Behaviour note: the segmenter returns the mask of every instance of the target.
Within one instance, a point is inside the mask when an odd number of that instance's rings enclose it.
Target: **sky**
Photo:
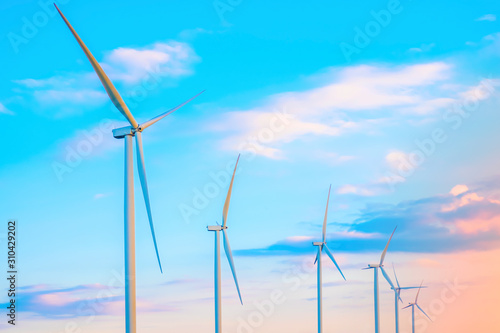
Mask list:
[[[418,302],[432,320],[416,315],[417,332],[497,332],[500,328],[497,309],[500,247],[500,159],[494,150],[499,139],[500,67],[500,4],[496,1],[318,1],[205,0],[190,1],[61,1],[58,5],[109,76],[140,124],[206,89],[200,97],[142,132],[151,203],[163,272],[159,272],[137,174],[135,182],[136,214],[138,331],[213,331],[213,236],[205,228],[219,222],[235,159],[240,155],[228,218],[228,229],[244,305],[240,305],[228,263],[222,262],[223,331],[240,333],[309,332],[316,330],[316,277],[314,240],[319,242],[329,186],[332,186],[326,240],[348,281],[344,281],[326,255],[323,259],[324,330],[346,333],[373,332],[373,272],[361,269],[377,261],[392,231],[398,226],[385,261],[392,278],[394,267],[403,286],[425,285]],[[8,0],[0,3],[2,79],[0,83],[0,118],[3,123],[3,157],[0,161],[0,240],[4,249],[9,218],[17,220],[18,283],[16,328],[9,327],[4,317],[0,328],[24,332],[124,332],[123,245],[123,142],[112,138],[111,130],[128,124],[108,98],[90,64],[50,1]],[[380,277],[381,327],[384,332],[394,332],[393,291]],[[401,333],[411,332],[411,311],[401,309]],[[415,289],[403,293],[404,306],[415,299]],[[3,309],[8,301],[5,283],[0,299]]]

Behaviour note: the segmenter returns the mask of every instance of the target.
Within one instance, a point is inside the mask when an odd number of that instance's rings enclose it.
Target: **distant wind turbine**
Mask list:
[[[410,304],[402,309],[412,308],[412,333],[415,333],[415,307],[417,307],[432,323],[432,320],[419,305],[418,302],[419,293],[420,293],[422,286],[423,282],[422,282],[417,293],[415,300],[413,303],[408,303]]]
[[[209,226],[207,227],[208,231],[215,231],[215,244],[214,267],[214,281],[215,315],[215,333],[221,333],[221,277],[220,254],[220,233],[222,230],[223,238],[223,245],[230,266],[237,290],[241,305],[243,304],[237,278],[231,250],[226,230],[227,228],[227,217],[231,196],[234,178],[240,155],[239,155],[234,169],[223,210],[222,221],[222,225]]]
[[[57,10],[75,38],[93,67],[108,95],[114,105],[123,115],[127,119],[131,126],[115,129],[113,131],[113,136],[117,139],[124,139],[125,147],[124,211],[125,247],[125,297],[126,333],[136,333],[136,284],[135,261],[135,223],[133,175],[133,139],[134,135],[136,139],[137,166],[153,241],[160,270],[162,273],[162,269],[154,230],[147,183],[143,152],[141,132],[147,128],[178,109],[197,97],[201,92],[183,103],[141,124],[137,123],[124,101],[110,80],[94,57],[66,18],[54,3]]]
[[[383,268],[384,267],[383,263],[390,243],[393,236],[397,228],[397,226],[391,235],[381,256],[380,262],[377,264],[369,264],[367,268],[363,269],[374,269],[374,301],[375,323],[375,333],[380,333],[380,327],[379,306],[379,293],[378,272],[379,268],[381,269],[383,274],[386,278],[390,280],[387,274]]]
[[[403,302],[401,298],[401,291],[404,290],[414,289],[418,289],[420,287],[401,287],[398,280],[395,269],[393,264],[393,269],[396,281],[397,287],[395,287],[395,286],[391,280],[383,267],[381,269],[382,272],[387,281],[390,285],[392,290],[394,290],[395,298],[395,317],[396,333],[399,333],[399,301]]]
[[[323,237],[322,242],[313,242],[313,246],[318,246],[318,250],[316,258],[315,263],[318,262],[317,269],[317,285],[318,317],[318,333],[323,333],[322,314],[322,262],[321,258],[322,250],[326,250],[325,251],[337,268],[344,279],[346,280],[340,268],[334,258],[332,254],[327,245],[326,238],[326,228],[327,222],[328,208],[331,188],[331,184],[330,187],[326,207],[323,225],[322,235]]]

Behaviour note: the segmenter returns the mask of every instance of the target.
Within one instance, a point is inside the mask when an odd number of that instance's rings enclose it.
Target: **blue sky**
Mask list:
[[[328,237],[352,283],[338,288],[333,270],[328,276],[332,293],[325,296],[333,308],[341,302],[345,318],[351,318],[358,305],[371,320],[371,299],[361,292],[370,290],[371,276],[358,270],[378,255],[394,226],[399,225],[390,254],[409,283],[429,280],[428,303],[460,272],[463,259],[474,261],[475,273],[463,273],[463,284],[478,286],[494,275],[477,258],[493,258],[500,248],[499,158],[493,151],[498,138],[500,31],[497,1],[364,1],[346,2],[184,1],[98,2],[59,1],[59,6],[114,83],[140,123],[206,89],[199,98],[144,132],[143,138],[153,215],[165,274],[159,275],[139,185],[136,179],[137,265],[142,318],[148,318],[153,330],[163,327],[162,315],[167,315],[173,328],[194,331],[211,328],[212,235],[204,228],[220,220],[229,176],[238,154],[242,154],[234,187],[228,224],[243,296],[249,300],[243,308],[236,308],[237,298],[227,265],[223,266],[225,313],[228,329],[240,327],[237,319],[252,311],[253,303],[266,298],[269,290],[286,288],[288,300],[258,329],[268,333],[285,320],[293,333],[314,327],[314,271],[308,270],[299,290],[289,290],[281,274],[315,254],[310,242],[318,238],[329,184],[333,184]],[[49,2],[7,1],[0,4],[3,79],[0,83],[0,117],[4,123],[4,158],[0,161],[1,219],[19,219],[20,283],[25,290],[25,332],[43,323],[48,330],[61,330],[82,301],[105,289],[123,268],[123,143],[112,138],[111,129],[126,125],[122,115],[114,108],[80,48]],[[82,329],[120,331],[122,295],[119,286],[95,319],[85,313],[76,320]],[[448,319],[468,310],[483,290],[471,289],[426,328],[427,332],[457,329]],[[354,327],[341,323],[343,332],[370,332],[370,325]],[[289,319],[302,311],[308,315],[298,324]],[[185,321],[195,313],[201,317],[196,324]],[[386,311],[383,319],[389,330],[391,311]],[[482,321],[483,328],[491,328],[493,321]],[[346,47],[356,48],[356,53],[346,54]]]

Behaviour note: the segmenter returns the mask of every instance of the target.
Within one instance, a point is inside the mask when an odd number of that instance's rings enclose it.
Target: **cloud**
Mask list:
[[[377,179],[366,184],[346,184],[338,188],[336,192],[342,195],[352,195],[369,197],[370,196],[375,196],[391,192],[396,184],[402,183],[406,181],[406,177],[400,176],[406,172],[411,171],[411,164],[408,163],[410,155],[401,151],[394,150],[388,153],[384,159],[389,170],[385,175],[380,177]]]
[[[13,112],[5,107],[5,105],[0,102],[0,114],[14,115],[14,112]]]
[[[490,22],[496,21],[496,15],[492,14],[487,14],[485,15],[480,17],[475,20],[478,21],[492,21]]]
[[[45,285],[33,285],[18,288],[19,292],[16,296],[16,301],[23,306],[18,307],[18,311],[35,313],[42,316],[52,318],[71,318],[85,316],[112,315],[122,315],[124,306],[123,288],[118,288],[97,284],[90,285],[82,285],[66,288],[55,288]],[[164,306],[150,303],[139,299],[137,303],[139,311],[146,312],[171,311],[174,309]],[[4,307],[9,304],[5,303],[0,305]]]
[[[284,158],[283,146],[300,138],[310,136],[339,136],[348,133],[367,131],[385,122],[389,118],[403,114],[415,116],[426,116],[454,101],[451,96],[432,96],[439,91],[438,86],[447,83],[452,74],[452,65],[442,62],[427,63],[395,67],[363,65],[330,70],[321,78],[324,82],[317,87],[302,91],[292,91],[275,94],[262,101],[259,106],[244,110],[231,110],[223,114],[213,123],[208,125],[209,130],[223,132],[227,135],[220,141],[220,148],[226,150],[250,151],[256,154],[275,159]],[[368,112],[372,115],[364,118],[361,112]]]
[[[139,48],[130,48],[122,47],[106,52],[100,64],[114,84],[118,86],[122,96],[125,100],[134,99],[139,92],[147,91],[175,82],[179,79],[193,74],[193,65],[200,60],[189,44],[176,41],[168,41],[166,42],[159,42]],[[62,75],[41,79],[28,78],[14,81],[19,87],[21,94],[32,97],[32,102],[49,112],[56,117],[72,115],[107,103],[109,99],[98,78],[92,70],[84,73],[72,72]]]
[[[339,165],[356,159],[356,156],[348,155],[341,155],[337,153],[325,151],[321,151],[316,154],[316,157],[321,160],[333,166]]]
[[[433,48],[435,47],[435,43],[431,43],[429,44],[421,44],[421,46],[419,47],[410,48],[409,51],[409,52],[416,53],[421,53],[428,52]]]
[[[378,193],[372,190],[370,190],[367,186],[363,186],[347,184],[342,186],[337,190],[338,195],[339,194],[353,194],[363,196],[373,196],[377,194]]]
[[[98,193],[94,195],[94,200],[97,200],[105,198],[110,196],[112,194],[110,193]]]
[[[121,81],[127,84],[135,84],[153,73],[162,77],[169,77],[174,78],[193,74],[192,64],[199,61],[199,58],[188,44],[175,41],[170,41],[163,43],[155,43],[142,48],[118,48],[106,54],[102,65],[108,73],[112,80]]]
[[[327,238],[332,251],[341,252],[362,252],[381,251],[394,227],[398,226],[396,234],[391,244],[391,251],[427,253],[440,252],[444,253],[467,250],[486,250],[500,248],[500,201],[469,189],[464,185],[457,185],[449,193],[415,200],[405,201],[398,204],[372,204],[361,210],[349,226],[333,224],[333,227],[340,231],[330,233]],[[311,253],[311,236],[299,236],[285,239],[263,248],[242,250],[236,251],[240,255],[282,255]]]

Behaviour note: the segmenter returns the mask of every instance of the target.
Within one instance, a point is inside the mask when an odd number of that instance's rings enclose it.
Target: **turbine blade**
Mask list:
[[[332,254],[326,244],[324,244],[323,247],[325,251],[335,265],[342,276],[345,281],[346,279],[339,266],[335,260]]]
[[[398,297],[402,304],[403,303],[404,303],[400,295],[401,295],[401,291],[399,289],[398,293]]]
[[[57,10],[75,38],[87,57],[99,78],[109,97],[115,106],[125,117],[135,129],[138,125],[138,124],[118,92],[97,61],[78,35],[67,19],[59,9],[56,4],[54,4]]]
[[[152,125],[165,117],[170,114],[174,112],[194,99],[203,93],[205,89],[194,96],[184,102],[169,110],[159,115],[140,125],[140,127],[141,131]]]
[[[413,304],[411,304],[407,306],[402,308],[402,309],[406,309],[409,308],[413,306]]]
[[[318,252],[315,259],[314,264],[314,266],[317,262],[319,257],[319,250]]]
[[[423,281],[422,282],[418,290],[415,300],[415,304],[417,304],[420,291],[422,287]]]
[[[243,304],[242,299],[236,274],[234,263],[230,246],[228,238],[226,231],[226,229],[222,229],[223,235],[223,244],[226,255],[230,266],[235,283],[240,301],[243,306]]]
[[[394,273],[398,288],[401,289],[402,289],[400,286],[397,276],[393,262],[392,264]]]
[[[415,304],[420,311],[432,322],[432,320],[425,312],[418,304]]]
[[[425,286],[421,286],[423,287],[405,287],[399,288],[402,290],[416,289],[423,288],[428,288]]]
[[[228,210],[230,202],[232,190],[233,183],[236,170],[239,161],[240,155],[239,153],[233,173],[228,191],[225,203],[223,209],[223,227],[225,227],[227,222],[227,218]]]
[[[395,232],[397,228],[398,227],[396,227],[391,235],[391,237],[390,237],[388,242],[387,243],[385,248],[381,256],[380,264],[382,267],[388,248],[390,243]]]
[[[136,132],[135,137],[136,135],[137,153],[137,161],[138,171],[142,189],[143,194],[148,216],[150,227],[155,249],[158,262],[161,271],[162,273],[162,268],[158,250],[156,238],[154,228],[149,198],[147,182],[145,168],[143,151],[142,142],[141,132]]]
[[[390,284],[391,288],[395,290],[396,289],[393,283],[387,273],[383,267],[380,267],[381,270],[383,275],[389,284]]]
[[[326,240],[326,231],[327,219],[328,211],[329,201],[331,189],[331,183],[330,186],[327,201],[325,213],[324,219],[322,232],[323,234],[323,242],[327,241]]]

